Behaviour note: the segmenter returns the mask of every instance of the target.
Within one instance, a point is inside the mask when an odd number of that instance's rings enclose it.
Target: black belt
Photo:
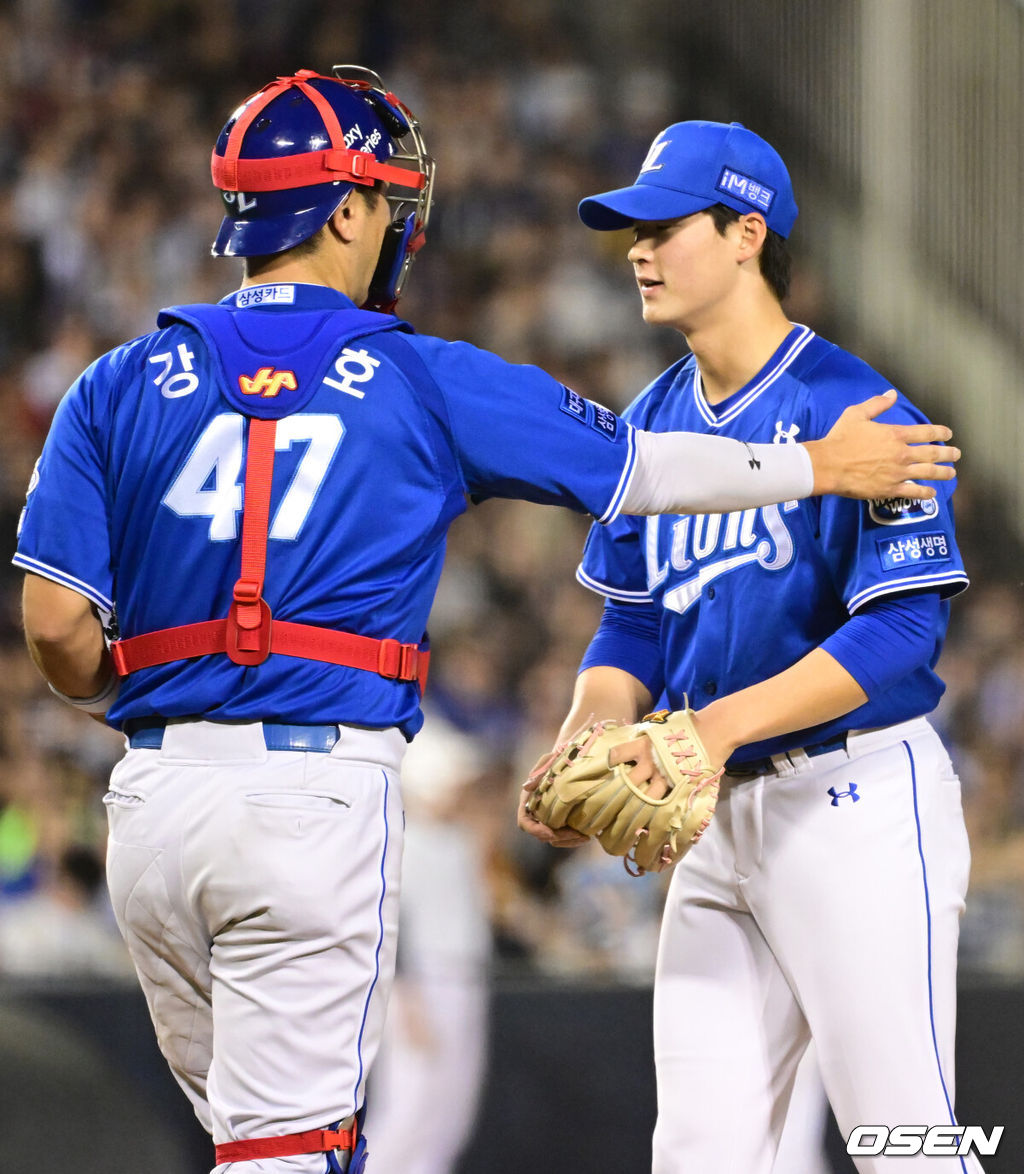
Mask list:
[[[264,741],[267,749],[273,751],[301,751],[329,753],[339,741],[340,733],[338,725],[310,725],[264,722],[262,726]],[[161,749],[166,725],[171,724],[186,724],[175,722],[171,719],[143,718],[127,720],[124,724],[124,732],[132,749]]]
[[[765,757],[746,762],[728,762],[724,773],[729,776],[742,776],[763,774],[775,771],[777,766],[772,757]],[[780,752],[780,754],[802,754],[811,758],[845,748],[848,734],[845,732],[825,741]]]

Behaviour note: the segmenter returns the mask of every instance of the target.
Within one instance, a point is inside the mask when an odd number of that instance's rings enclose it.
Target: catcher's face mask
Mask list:
[[[219,135],[211,161],[213,182],[222,192],[226,214],[211,252],[220,256],[261,256],[280,252],[309,238],[321,228],[354,187],[385,183],[393,216],[372,283],[367,308],[391,311],[396,303],[416,252],[423,244],[431,204],[434,164],[426,150],[417,120],[395,95],[386,90],[377,74],[358,66],[336,66],[333,78],[305,70],[290,77],[280,77],[249,98],[234,112]]]
[[[359,91],[374,108],[395,141],[397,149],[390,162],[396,169],[403,167],[423,181],[417,184],[392,182],[386,197],[392,209],[392,223],[386,234],[367,300],[367,308],[391,311],[396,304],[416,254],[424,243],[432,200],[434,162],[427,152],[418,120],[394,94],[385,90],[380,77],[372,71],[357,66],[335,65],[332,70],[343,83]]]

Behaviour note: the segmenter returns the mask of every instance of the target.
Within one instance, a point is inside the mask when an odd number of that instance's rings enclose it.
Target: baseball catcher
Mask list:
[[[624,857],[625,867],[634,875],[663,870],[679,861],[700,837],[714,815],[722,769],[714,769],[694,725],[691,708],[678,711],[660,710],[631,725],[609,720],[591,723],[539,761],[526,782],[528,814],[551,829],[569,827],[584,836],[595,837],[608,854]]]

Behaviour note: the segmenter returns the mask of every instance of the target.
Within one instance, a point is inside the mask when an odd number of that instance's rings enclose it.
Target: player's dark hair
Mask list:
[[[260,276],[270,263],[285,255],[292,259],[300,259],[314,253],[318,248],[322,233],[326,230],[326,225],[311,236],[288,249],[274,254],[244,257],[243,262],[245,279],[250,279]],[[383,182],[376,179],[372,185],[356,185],[354,190],[359,193],[372,208],[376,206],[378,200],[382,198]]]
[[[758,258],[760,273],[778,300],[782,302],[788,294],[791,281],[792,260],[786,240],[773,230],[768,229],[765,240]],[[735,210],[722,204],[716,204],[706,209],[714,222],[718,233],[724,236],[729,225],[738,221],[741,214]]]

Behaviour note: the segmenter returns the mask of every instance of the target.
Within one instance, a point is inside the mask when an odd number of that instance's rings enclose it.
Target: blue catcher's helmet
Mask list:
[[[304,69],[291,77],[280,77],[247,99],[231,116],[219,135],[211,160],[212,181],[221,191],[227,212],[211,250],[216,256],[262,256],[281,252],[307,239],[324,226],[355,185],[372,186],[377,179],[386,183],[394,215],[372,283],[366,307],[390,311],[395,305],[414,256],[423,243],[431,202],[433,161],[426,152],[417,120],[374,72],[355,66],[336,66],[333,78]]]

